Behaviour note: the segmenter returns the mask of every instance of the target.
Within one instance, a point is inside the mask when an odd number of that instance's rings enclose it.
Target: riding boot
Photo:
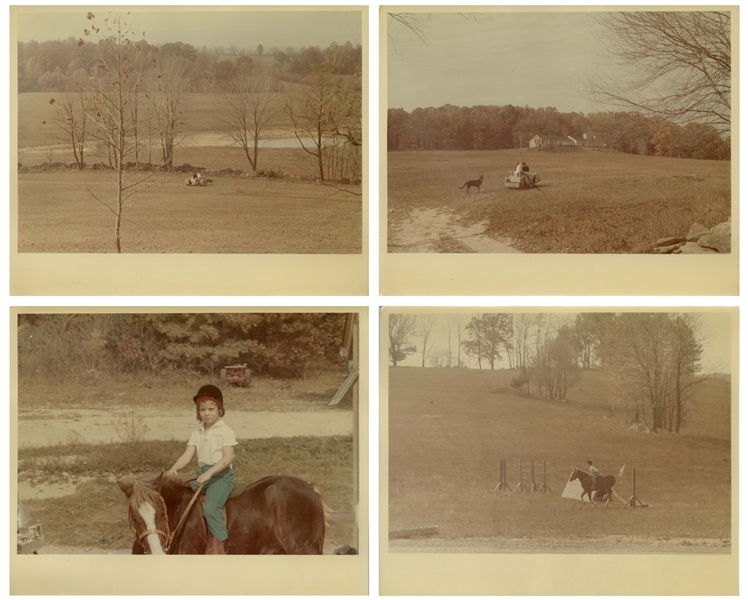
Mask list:
[[[225,555],[224,543],[217,539],[211,537],[208,542],[205,553],[207,555]]]
[[[223,547],[225,554],[229,555],[229,552],[228,539],[227,539],[223,541]]]

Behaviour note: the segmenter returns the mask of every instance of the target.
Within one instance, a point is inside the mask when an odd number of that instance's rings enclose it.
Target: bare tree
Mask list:
[[[70,80],[74,90],[65,92],[50,100],[50,104],[57,104],[55,124],[62,130],[64,137],[70,145],[78,169],[83,169],[85,165],[84,154],[86,135],[86,125],[87,115],[86,106],[87,100],[84,82],[76,81]]]
[[[416,322],[416,315],[408,314],[391,314],[389,317],[388,327],[389,333],[389,347],[388,349],[389,357],[395,367],[410,354],[416,352],[416,347],[408,342],[415,332]]]
[[[277,78],[257,70],[253,75],[240,78],[236,84],[223,93],[219,102],[223,116],[222,121],[229,130],[231,136],[242,148],[253,171],[257,170],[260,142],[263,132],[278,110],[274,103],[275,94],[279,88]]]
[[[572,340],[572,329],[567,325],[559,322],[552,316],[545,318],[538,314],[535,349],[530,359],[530,378],[535,380],[540,394],[544,395],[553,400],[566,401],[568,390],[582,378],[576,359],[576,352]]]
[[[694,122],[710,124],[722,131],[729,131],[731,122],[731,12],[670,11],[666,12],[637,12],[604,13],[599,19],[604,29],[604,39],[608,45],[614,70],[610,75],[587,79],[585,93],[592,99],[609,105],[642,111],[649,115],[680,122]]]
[[[705,374],[698,374],[702,349],[697,318],[693,315],[682,315],[663,313],[624,313],[617,318],[616,336],[617,342],[610,345],[609,368],[619,375],[621,384],[633,400],[632,405],[635,420],[646,421],[653,432],[664,430],[679,432],[686,412],[686,405],[691,395],[693,387],[707,378]]]
[[[325,181],[324,158],[327,142],[334,134],[336,127],[336,110],[338,106],[336,99],[337,87],[336,77],[332,74],[328,63],[323,63],[312,68],[302,79],[299,85],[288,95],[285,110],[291,119],[296,137],[305,152],[316,159],[318,172],[320,180]]]
[[[183,122],[183,95],[187,85],[186,75],[189,65],[184,58],[176,56],[166,58],[158,64],[148,97],[151,104],[151,108],[162,151],[162,163],[166,169],[170,170],[173,165],[174,149],[179,140],[179,129]]]
[[[432,315],[420,315],[417,319],[415,336],[419,338],[421,343],[421,357],[422,367],[425,367],[427,360],[436,340],[435,336],[432,340],[432,332],[436,318]]]
[[[84,29],[85,36],[97,35],[100,39],[97,46],[96,63],[89,78],[90,100],[86,107],[87,119],[91,122],[90,135],[105,153],[109,166],[113,169],[116,182],[116,200],[113,208],[89,190],[93,197],[115,215],[115,244],[117,253],[121,253],[121,226],[124,209],[129,198],[148,185],[147,181],[153,177],[153,172],[143,173],[136,169],[128,169],[127,160],[139,144],[133,134],[133,123],[132,118],[134,105],[145,101],[138,92],[142,81],[141,53],[134,41],[135,33],[124,17],[118,14],[105,18],[99,28],[93,13],[89,12],[87,17],[92,23],[92,30]],[[99,156],[99,162],[103,161],[104,156]]]

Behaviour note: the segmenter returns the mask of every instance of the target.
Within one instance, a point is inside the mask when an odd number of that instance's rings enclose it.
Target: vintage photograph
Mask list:
[[[737,333],[737,309],[671,311],[666,309],[581,312],[466,309],[391,310],[383,317],[382,334],[388,362],[381,367],[386,378],[387,475],[387,520],[382,542],[391,562],[406,554],[448,554],[711,555],[736,556],[736,443],[732,433],[736,412],[736,359],[733,348]]]
[[[386,44],[386,97],[386,152],[381,153],[385,164],[387,253],[527,253],[548,255],[727,254],[731,253],[732,215],[731,147],[733,11],[682,10],[609,12],[604,8],[510,9],[462,13],[458,7],[418,7],[416,12],[402,12],[390,6],[383,13],[381,44]]]
[[[358,555],[362,543],[359,520],[360,477],[359,405],[360,312],[224,312],[112,311],[76,313],[21,311],[17,314],[17,428],[16,445],[17,555],[227,555]],[[258,593],[248,579],[242,593]]]
[[[366,12],[360,8],[297,8],[291,9],[184,7],[80,8],[18,7],[12,12],[17,89],[17,253],[101,253],[287,255],[361,255],[363,251],[364,95],[363,25]]]

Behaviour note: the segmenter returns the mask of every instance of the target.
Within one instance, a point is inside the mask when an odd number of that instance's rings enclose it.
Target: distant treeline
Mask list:
[[[344,367],[345,361],[340,358],[346,315],[341,313],[281,313],[165,314],[23,314],[18,317],[18,357],[19,379],[27,381],[94,381],[102,376],[156,376],[161,377],[193,375],[218,376],[221,368],[234,363],[247,364],[254,374],[287,378],[303,378],[317,370]]]
[[[416,108],[410,113],[401,108],[388,109],[387,142],[389,151],[412,149],[435,150],[493,150],[526,147],[535,135],[546,137],[587,137],[595,140],[600,148],[635,154],[699,159],[730,160],[730,137],[723,138],[713,126],[693,123],[682,126],[665,120],[647,117],[635,112],[600,112],[587,114],[576,112],[561,113],[553,107],[541,108],[521,107],[512,105],[463,107],[445,105],[441,107]]]
[[[181,56],[188,64],[186,74],[187,92],[207,92],[220,91],[238,75],[251,75],[255,67],[271,68],[277,78],[296,82],[316,65],[332,60],[336,63],[337,73],[341,75],[352,75],[362,68],[362,45],[353,46],[349,41],[341,45],[334,43],[325,48],[314,46],[304,47],[297,51],[292,47],[266,54],[261,44],[254,55],[231,48],[198,48],[182,42],[153,45],[142,39],[137,43],[143,58],[144,76],[149,69],[156,68],[162,59]],[[65,40],[18,42],[18,93],[33,92],[67,92],[75,82],[87,76],[95,65],[97,54],[96,43],[70,37]]]

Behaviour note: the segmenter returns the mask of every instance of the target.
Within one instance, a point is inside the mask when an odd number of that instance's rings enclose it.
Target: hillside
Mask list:
[[[635,155],[579,148],[568,152],[538,152],[525,149],[490,151],[413,151],[389,152],[387,156],[388,181],[387,194],[389,225],[407,227],[415,211],[431,208],[453,213],[461,225],[483,223],[487,234],[511,240],[513,246],[525,253],[642,253],[659,238],[686,234],[695,221],[709,228],[728,219],[731,213],[731,161],[711,161]],[[504,177],[522,159],[542,178],[537,189],[518,190],[503,188]],[[460,186],[482,174],[486,177],[479,192],[466,193]]]
[[[566,403],[501,394],[514,374],[510,371],[442,370],[390,367],[389,398],[389,453],[390,529],[437,525],[443,538],[538,537],[559,539],[618,535],[648,538],[720,539],[729,546],[730,528],[730,447],[729,424],[730,388],[725,381],[713,381],[701,388],[683,435],[649,434],[631,429],[621,411],[610,412],[610,390],[599,373],[586,373],[578,388],[573,388]],[[637,469],[637,495],[651,507],[641,511],[595,508],[559,497],[574,466],[581,467],[590,458],[604,474],[617,474],[623,464]],[[507,459],[508,481],[514,487],[519,482],[518,459],[524,460],[524,481],[529,484],[530,460],[536,461],[536,481],[540,482],[543,458],[548,461],[548,481],[555,493],[550,496],[493,493],[502,457]],[[631,496],[632,482],[630,469],[614,489],[627,500]]]

